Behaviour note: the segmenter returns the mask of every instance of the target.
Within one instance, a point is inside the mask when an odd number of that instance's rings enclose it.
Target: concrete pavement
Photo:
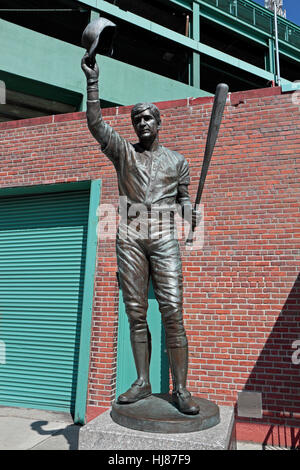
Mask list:
[[[74,425],[71,415],[64,413],[33,409],[4,407],[0,406],[0,450],[78,450],[79,432],[82,426]],[[237,450],[284,450],[276,446],[266,446],[264,447],[260,444],[241,442],[237,442]]]
[[[80,426],[74,425],[71,415],[64,413],[32,409],[3,407],[0,406],[0,450],[74,450],[78,449],[78,439]]]

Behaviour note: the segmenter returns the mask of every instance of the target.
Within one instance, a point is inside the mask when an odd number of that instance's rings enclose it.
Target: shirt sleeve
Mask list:
[[[87,101],[87,121],[89,129],[94,138],[100,143],[101,149],[106,156],[113,162],[116,167],[118,166],[120,159],[124,154],[128,145],[127,141],[123,138],[108,124],[102,119],[102,116],[99,99],[94,101]]]
[[[189,168],[188,162],[184,157],[183,159],[180,168],[178,184],[178,189],[176,201],[179,204],[183,207],[184,206],[190,206],[191,208],[191,204],[188,187],[190,183]]]
[[[101,149],[106,156],[113,162],[115,166],[118,166],[120,159],[124,157],[124,156],[127,151],[128,144],[127,140],[122,137],[111,127],[106,123],[104,124],[105,128],[104,131],[106,135],[105,141],[107,143],[101,145]]]
[[[179,176],[179,180],[178,184],[181,185],[189,185],[190,183],[189,167],[188,163],[186,159],[183,159],[183,163],[182,163],[180,172]]]

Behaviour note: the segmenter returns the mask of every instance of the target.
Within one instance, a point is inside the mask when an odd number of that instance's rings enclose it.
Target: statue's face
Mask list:
[[[133,125],[136,133],[140,141],[147,140],[147,141],[155,139],[158,133],[160,127],[155,119],[151,113],[150,109],[147,109],[142,112],[134,116],[133,121]]]

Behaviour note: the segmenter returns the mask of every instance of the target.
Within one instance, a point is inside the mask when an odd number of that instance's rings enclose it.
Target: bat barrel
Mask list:
[[[220,82],[217,86],[212,110],[208,132],[207,136],[206,145],[201,173],[195,203],[195,208],[200,202],[208,169],[215,145],[220,127],[223,114],[226,102],[228,91],[228,85]]]
[[[206,144],[201,173],[194,207],[196,209],[200,202],[208,169],[215,145],[219,131],[229,89],[228,85],[224,83],[221,83],[217,85],[210,121],[207,137]],[[191,227],[186,243],[186,244],[191,245],[193,240],[193,231]]]

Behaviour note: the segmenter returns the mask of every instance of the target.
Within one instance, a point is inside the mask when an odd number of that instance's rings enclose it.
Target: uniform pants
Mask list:
[[[187,340],[182,317],[182,295],[183,291],[181,257],[178,241],[173,235],[163,235],[158,239],[140,239],[129,235],[121,238],[118,232],[116,243],[116,248],[120,283],[130,327],[130,341],[143,343],[148,342],[148,334],[147,317],[149,280],[151,275],[154,290],[162,316],[166,337],[166,344],[168,348],[181,348],[187,346]]]

